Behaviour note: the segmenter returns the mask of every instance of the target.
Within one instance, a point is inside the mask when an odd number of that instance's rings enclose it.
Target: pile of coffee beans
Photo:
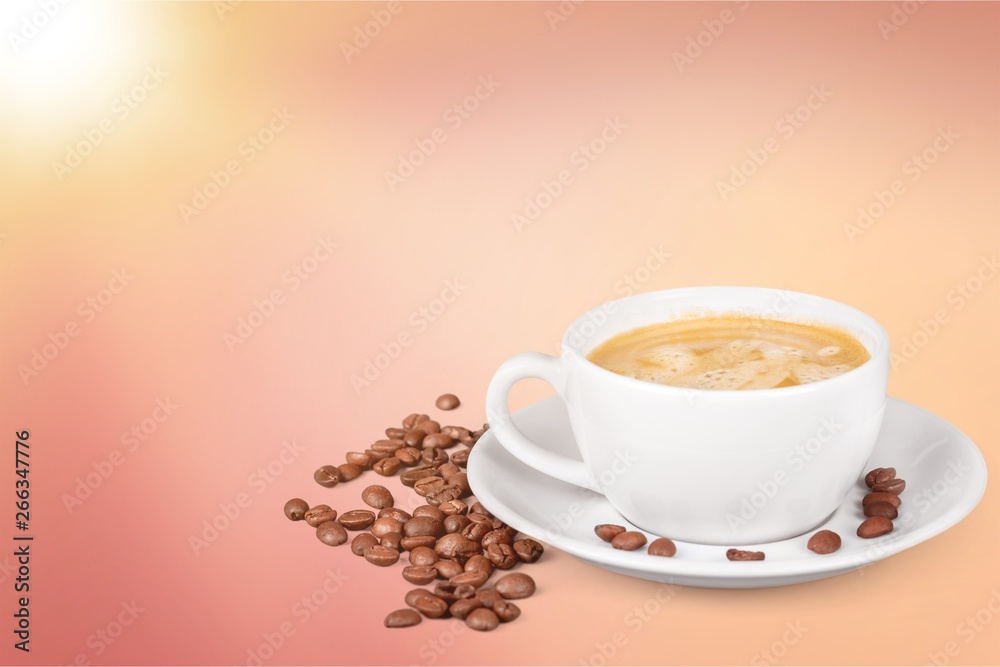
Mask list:
[[[895,468],[879,468],[872,470],[865,475],[864,481],[870,491],[862,500],[863,515],[867,518],[858,526],[857,535],[862,538],[869,539],[890,533],[894,529],[893,521],[898,515],[898,510],[901,504],[900,496],[906,485],[905,480],[897,478]]]
[[[379,484],[368,485],[361,493],[361,501],[371,509],[352,509],[341,514],[327,505],[312,506],[297,497],[285,503],[284,515],[292,521],[303,521],[315,528],[318,540],[331,547],[347,543],[349,531],[358,533],[351,541],[350,552],[381,568],[395,566],[406,552],[407,563],[400,575],[411,584],[422,587],[437,582],[432,590],[416,587],[403,598],[408,607],[388,613],[383,624],[389,628],[411,627],[425,618],[459,618],[474,630],[488,631],[519,617],[522,611],[512,601],[533,595],[536,583],[527,575],[516,571],[497,579],[491,588],[484,587],[496,570],[507,570],[539,560],[545,549],[537,540],[519,536],[516,530],[495,517],[472,496],[465,471],[469,453],[489,426],[474,431],[460,426],[442,426],[427,415],[414,413],[402,420],[400,427],[385,428],[385,437],[361,452],[348,452],[345,464],[321,466],[314,474],[315,482],[327,488],[358,478],[368,469],[387,478],[401,472],[400,482],[426,501],[409,513],[396,507],[392,491]],[[438,397],[435,407],[450,411],[461,404],[453,393]],[[446,451],[460,444],[465,446],[451,454]]]

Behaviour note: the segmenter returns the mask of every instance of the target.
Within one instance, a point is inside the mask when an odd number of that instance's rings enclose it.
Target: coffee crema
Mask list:
[[[801,385],[837,376],[856,368],[871,359],[867,349],[855,338],[846,332],[824,324],[793,322],[742,315],[721,315],[685,318],[643,327],[619,334],[602,343],[587,356],[592,363],[621,375],[659,384],[695,389],[728,390],[766,389]]]

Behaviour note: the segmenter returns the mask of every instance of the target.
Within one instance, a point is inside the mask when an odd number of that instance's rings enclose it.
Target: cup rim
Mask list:
[[[560,349],[564,359],[577,358],[584,362],[590,370],[610,381],[620,383],[628,387],[661,393],[668,396],[703,397],[740,397],[758,396],[762,397],[787,396],[821,390],[837,383],[849,382],[862,375],[871,372],[880,361],[889,356],[890,344],[887,332],[874,318],[859,309],[839,301],[806,293],[767,287],[745,286],[702,286],[675,288],[639,293],[606,302],[581,314],[568,326],[561,339]],[[609,309],[631,300],[669,294],[683,295],[705,291],[741,291],[745,293],[767,293],[777,295],[784,294],[799,300],[811,301],[818,304],[826,304],[846,309],[869,329],[875,340],[873,349],[869,349],[870,358],[856,368],[836,376],[794,386],[750,390],[732,389],[702,389],[660,384],[621,375],[603,368],[592,362],[568,343],[568,339],[595,311]],[[772,319],[780,319],[779,315]]]

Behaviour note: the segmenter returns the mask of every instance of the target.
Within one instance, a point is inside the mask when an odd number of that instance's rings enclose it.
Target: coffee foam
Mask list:
[[[610,371],[636,379],[667,385],[699,389],[728,390],[761,389],[800,385],[838,376],[861,365],[870,358],[867,349],[848,333],[823,324],[782,321],[738,315],[720,315],[677,320],[644,327],[620,334],[604,342],[587,356],[590,361]]]

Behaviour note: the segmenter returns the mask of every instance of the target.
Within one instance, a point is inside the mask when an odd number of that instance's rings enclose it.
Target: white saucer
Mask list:
[[[504,449],[490,430],[478,441],[468,460],[468,478],[474,494],[493,514],[520,531],[600,567],[634,577],[683,585],[716,588],[749,588],[788,585],[837,575],[865,566],[916,545],[954,526],[974,508],[985,491],[987,472],[983,457],[971,440],[951,424],[909,403],[889,398],[880,436],[866,470],[877,466],[894,467],[907,484],[893,533],[867,541],[856,536],[856,528],[863,519],[860,501],[867,491],[861,479],[835,514],[807,534],[779,542],[739,548],[765,551],[765,561],[731,562],[725,557],[726,547],[677,542],[677,554],[671,558],[649,556],[644,548],[633,552],[618,551],[594,535],[594,525],[613,522],[637,531],[599,494],[553,479],[521,463]],[[579,459],[562,399],[553,396],[519,411],[513,420],[528,437],[553,451]],[[806,549],[807,538],[822,527],[837,532],[843,539],[842,549],[830,555],[818,555]]]

